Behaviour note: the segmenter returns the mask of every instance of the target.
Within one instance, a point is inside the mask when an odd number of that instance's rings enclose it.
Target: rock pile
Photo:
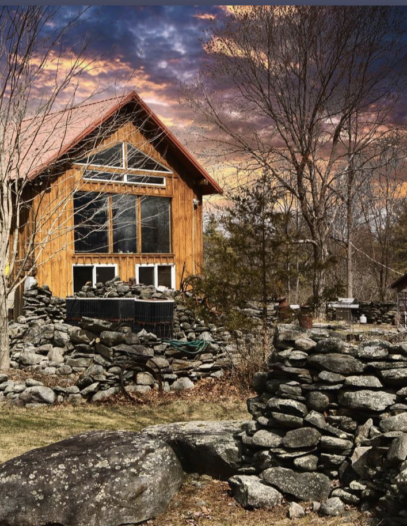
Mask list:
[[[380,340],[362,342],[358,345],[349,343],[326,330],[316,329],[306,331],[290,325],[279,325],[275,338],[276,351],[270,357],[269,372],[255,374],[254,383],[258,396],[248,400],[248,408],[254,419],[242,435],[244,465],[230,482],[237,499],[247,507],[274,506],[284,496],[294,500],[326,502],[319,511],[329,515],[342,513],[345,504],[361,505],[363,510],[375,505],[382,513],[405,514],[405,501],[407,490],[407,343],[393,344]]]
[[[145,330],[133,334],[130,327],[108,321],[85,318],[76,326],[64,322],[65,310],[65,301],[54,297],[48,287],[35,286],[25,293],[24,315],[10,325],[11,367],[42,374],[55,380],[56,387],[45,387],[41,381],[15,382],[3,375],[0,382],[0,400],[5,399],[13,404],[24,405],[64,402],[77,403],[103,400],[119,392],[121,366],[125,366],[124,382],[129,392],[144,393],[158,385],[158,377],[145,369],[159,371],[163,390],[182,390],[192,388],[200,378],[220,378],[239,357],[238,346],[244,346],[251,343],[253,336],[240,334],[234,340],[229,332],[212,324],[207,325],[195,317],[182,301],[181,295],[176,296],[173,338],[181,342],[202,341],[203,351],[197,354],[185,352]],[[143,298],[162,298],[164,293],[153,288],[136,285],[129,286],[116,279],[96,287],[85,286],[79,295],[90,297],[100,295],[112,297],[122,297],[130,294]]]

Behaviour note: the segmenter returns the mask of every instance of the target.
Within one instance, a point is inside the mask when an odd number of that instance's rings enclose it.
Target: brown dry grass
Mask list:
[[[177,496],[171,502],[166,512],[156,519],[146,522],[152,526],[343,526],[347,525],[362,526],[368,526],[370,520],[354,509],[349,509],[344,517],[320,517],[307,509],[307,514],[302,519],[290,520],[287,515],[288,505],[284,504],[271,510],[255,510],[251,511],[245,510],[232,498],[228,483],[212,479],[204,476],[199,478],[189,475]]]

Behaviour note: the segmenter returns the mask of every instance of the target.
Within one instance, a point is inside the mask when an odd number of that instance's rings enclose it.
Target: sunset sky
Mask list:
[[[92,6],[85,14],[78,30],[65,44],[67,49],[76,47],[84,34],[89,34],[91,39],[90,45],[86,52],[86,59],[96,60],[81,80],[79,97],[89,97],[97,90],[96,98],[105,98],[135,90],[193,153],[202,161],[202,152],[206,145],[195,142],[193,128],[199,124],[197,116],[192,114],[191,110],[179,104],[179,83],[194,80],[205,61],[204,44],[210,36],[211,23],[229,10],[227,6]],[[53,21],[62,25],[76,12],[78,8],[63,6]],[[404,122],[406,117],[406,104],[400,104],[394,121]],[[218,180],[216,167],[206,166]],[[50,65],[51,70],[55,67]]]

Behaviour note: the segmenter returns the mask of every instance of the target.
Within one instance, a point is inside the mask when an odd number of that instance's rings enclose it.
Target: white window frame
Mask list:
[[[96,283],[96,268],[101,267],[114,267],[115,269],[115,278],[118,274],[118,264],[101,264],[92,263],[90,264],[73,264],[72,269],[72,283],[73,293],[74,291],[74,268],[77,267],[92,267],[92,286],[95,287]]]
[[[86,171],[95,172],[96,170],[88,169],[83,172],[83,179],[87,181],[94,182],[92,181],[101,182],[107,184],[125,184],[143,186],[147,186],[166,187],[166,177],[145,174],[146,177],[153,177],[163,179],[163,183],[158,183],[136,182],[128,181],[128,175],[140,175],[138,174],[125,173],[121,174],[119,173],[122,177],[122,179],[110,180],[100,178],[92,177],[86,177]],[[118,172],[114,173],[115,176]],[[109,171],[104,173],[110,173]]]
[[[135,270],[136,280],[137,284],[140,284],[139,277],[139,267],[154,267],[154,287],[157,288],[158,286],[158,266],[167,266],[171,267],[171,289],[175,289],[176,278],[175,269],[175,264],[159,263],[143,263],[135,265]]]

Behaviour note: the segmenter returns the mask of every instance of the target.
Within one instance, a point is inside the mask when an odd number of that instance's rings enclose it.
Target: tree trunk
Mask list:
[[[0,370],[7,371],[10,367],[10,353],[9,346],[8,323],[7,295],[7,293],[5,286],[4,281],[0,279]]]
[[[347,208],[347,297],[352,299],[353,295],[353,262],[352,239],[352,230],[353,226],[352,217],[352,206],[350,201],[348,201]]]
[[[323,299],[323,294],[325,286],[326,276],[326,256],[327,250],[322,241],[321,242],[313,245],[313,257],[314,261],[313,263],[314,267],[313,276],[313,302],[314,314],[317,316],[323,313],[321,310]]]

